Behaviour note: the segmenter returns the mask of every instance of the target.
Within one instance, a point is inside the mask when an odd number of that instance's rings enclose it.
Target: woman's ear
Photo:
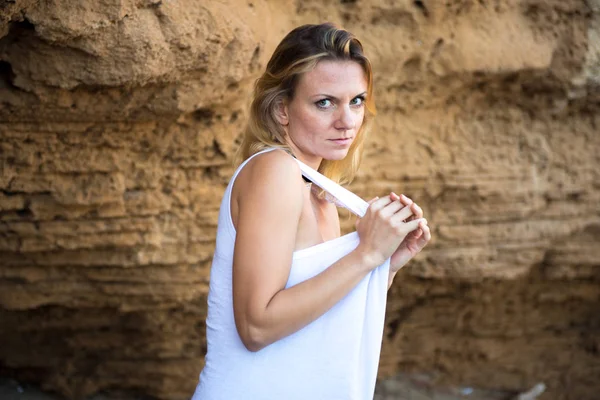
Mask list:
[[[288,126],[289,122],[289,113],[287,104],[287,100],[283,99],[282,99],[277,102],[275,109],[275,116],[278,122],[283,126]]]

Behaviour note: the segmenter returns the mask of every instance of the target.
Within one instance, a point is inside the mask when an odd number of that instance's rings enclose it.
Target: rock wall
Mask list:
[[[380,373],[383,378],[401,371],[428,373],[440,382],[519,391],[542,381],[550,387],[542,399],[596,399],[600,390],[600,61],[600,4],[597,0],[301,1],[83,0],[11,0],[0,4],[0,374],[35,382],[68,398],[79,398],[101,391],[128,391],[168,399],[189,399],[203,364],[207,285],[220,197],[232,171],[232,155],[244,124],[250,89],[278,41],[294,26],[328,20],[340,23],[361,38],[374,65],[378,115],[363,166],[351,189],[367,197],[393,190],[410,195],[422,205],[433,229],[433,244],[397,277],[390,294]],[[347,230],[353,223],[343,218]]]

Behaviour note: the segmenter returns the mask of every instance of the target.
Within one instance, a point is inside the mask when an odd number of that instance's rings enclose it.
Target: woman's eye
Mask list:
[[[317,101],[316,104],[319,108],[329,108],[332,104],[330,100],[328,99],[324,99]]]
[[[364,98],[359,96],[359,97],[354,98],[351,102],[351,105],[359,106],[363,104],[364,102]]]

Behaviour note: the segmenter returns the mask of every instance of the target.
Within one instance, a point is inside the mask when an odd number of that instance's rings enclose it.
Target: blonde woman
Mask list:
[[[391,194],[365,202],[339,185],[350,181],[359,166],[363,144],[374,114],[372,70],[361,44],[352,34],[331,24],[301,26],[288,34],[275,50],[263,74],[256,83],[249,121],[240,150],[242,162],[227,187],[221,206],[208,302],[206,362],[193,400],[270,399],[274,400],[369,399],[373,397],[384,323],[386,292],[397,271],[424,247],[432,236],[421,209],[408,198]],[[359,216],[355,231],[341,237],[337,206],[345,207]]]

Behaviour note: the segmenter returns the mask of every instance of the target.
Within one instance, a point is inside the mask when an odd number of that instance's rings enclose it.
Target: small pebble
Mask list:
[[[473,393],[473,388],[467,387],[463,388],[462,387],[459,391],[462,395],[466,395],[467,396]]]

